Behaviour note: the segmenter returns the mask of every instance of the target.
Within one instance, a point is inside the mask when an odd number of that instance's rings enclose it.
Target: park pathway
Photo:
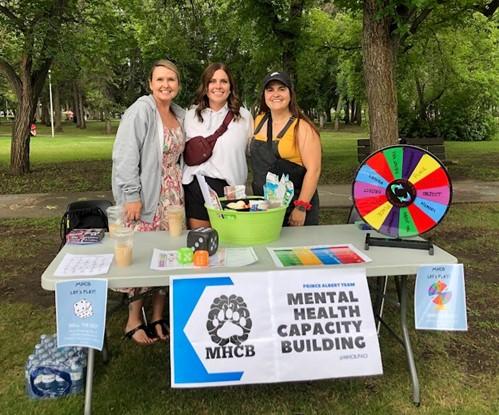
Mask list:
[[[106,199],[113,201],[112,193],[108,191],[103,192],[79,192],[36,194],[16,194],[0,195],[0,219],[17,218],[41,218],[60,217],[64,212],[68,203],[79,200]],[[453,182],[453,203],[499,202],[499,182],[482,182],[467,180]],[[319,185],[319,192],[321,207],[348,207],[352,206],[351,191],[351,185]]]

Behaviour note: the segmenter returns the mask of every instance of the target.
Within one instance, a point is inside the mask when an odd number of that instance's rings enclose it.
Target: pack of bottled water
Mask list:
[[[35,399],[44,398],[53,398],[81,392],[84,388],[87,362],[87,358],[86,349],[79,347],[67,347],[57,348],[56,334],[50,335],[42,334],[39,343],[35,345],[33,353],[28,357],[25,368],[26,389],[29,396]]]

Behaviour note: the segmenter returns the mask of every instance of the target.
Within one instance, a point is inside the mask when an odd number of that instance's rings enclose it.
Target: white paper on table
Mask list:
[[[69,276],[88,276],[99,275],[108,273],[111,264],[113,260],[113,254],[80,255],[71,254],[67,253],[55,271],[54,276],[60,277]]]
[[[230,267],[239,267],[249,265],[259,260],[253,248],[251,247],[242,247],[240,248],[225,248],[225,266]]]
[[[223,266],[238,267],[249,265],[257,261],[258,259],[254,250],[252,247],[246,247],[242,248],[220,248],[217,253],[209,258],[209,266],[204,269]],[[150,268],[154,270],[187,269],[198,269],[204,267],[197,267],[192,263],[186,264],[182,264],[177,261],[177,251],[173,250],[169,251],[154,248]]]

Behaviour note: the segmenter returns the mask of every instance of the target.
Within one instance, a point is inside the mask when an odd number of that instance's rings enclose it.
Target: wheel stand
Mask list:
[[[396,247],[400,248],[419,249],[428,250],[429,255],[434,255],[434,247],[431,239],[425,240],[407,240],[399,238],[390,238],[372,237],[369,232],[366,234],[364,250],[369,250],[369,246]]]

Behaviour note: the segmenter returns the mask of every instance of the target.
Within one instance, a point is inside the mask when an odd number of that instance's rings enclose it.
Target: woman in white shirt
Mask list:
[[[189,228],[194,229],[205,226],[210,226],[208,214],[204,204],[204,200],[197,180],[196,175],[204,176],[208,185],[220,196],[224,196],[224,187],[228,185],[245,185],[247,178],[247,166],[245,154],[249,138],[252,136],[253,120],[250,112],[241,106],[233,76],[227,66],[221,63],[215,63],[208,66],[204,71],[201,77],[201,84],[197,91],[193,107],[187,111],[184,122],[184,128],[187,142],[192,137],[200,136],[206,137],[214,133],[222,124],[228,112],[232,111],[234,116],[227,129],[218,139],[214,147],[212,156],[206,161],[199,165],[184,167],[182,182],[184,187],[186,215]]]

